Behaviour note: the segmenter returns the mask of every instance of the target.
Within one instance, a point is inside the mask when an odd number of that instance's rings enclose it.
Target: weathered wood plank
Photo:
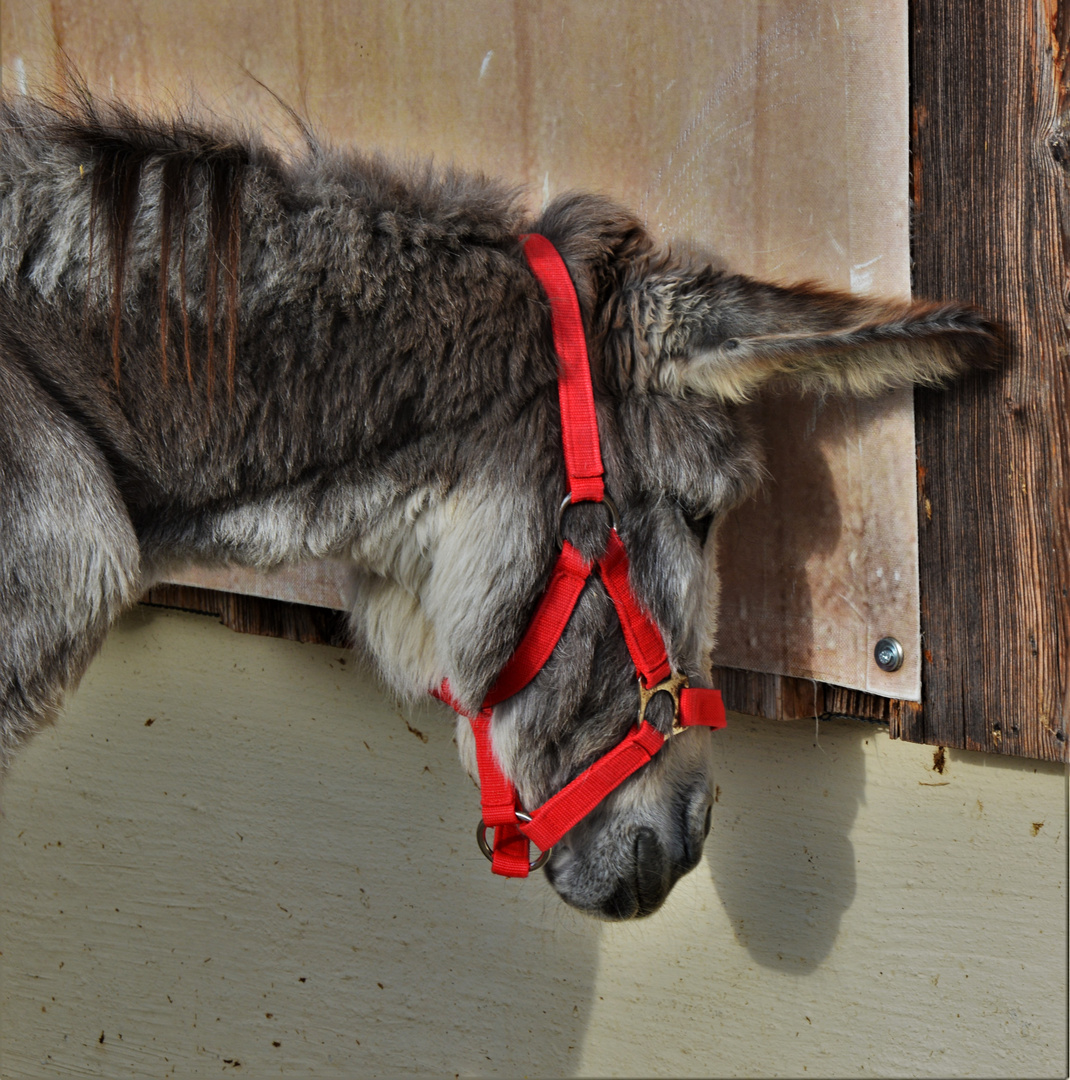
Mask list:
[[[1067,760],[1067,708],[1070,701],[1070,369],[1067,303],[1069,133],[1064,68],[1068,45],[1068,15],[1054,0],[997,0],[979,5],[944,0],[913,0],[911,68],[913,148],[915,290],[919,295],[971,299],[1004,323],[1008,363],[997,377],[967,381],[945,393],[919,391],[916,396],[919,472],[924,709],[904,715],[894,734],[912,740],[1044,759]]]
[[[897,735],[904,714],[912,714],[921,707],[913,703],[880,697],[848,688],[825,684],[812,680],[720,667],[713,668],[713,682],[721,691],[726,707],[730,710],[777,720],[788,720],[812,718],[848,717],[890,723],[893,737]]]
[[[806,691],[785,677],[722,669],[716,674],[729,707],[781,720],[819,714],[888,720],[893,738],[1065,762],[1070,691],[1070,350],[1067,267],[1070,250],[1070,130],[1064,67],[1070,43],[1070,15],[1054,0],[1007,0],[970,6],[947,0],[913,0],[911,69],[915,290],[920,296],[969,298],[1001,320],[1007,333],[1007,366],[998,376],[969,380],[945,392],[920,391],[916,395],[923,637],[923,705],[887,700],[828,685]]]
[[[824,685],[815,681],[784,676],[764,674],[735,668],[715,667],[713,671],[713,685],[720,689],[725,705],[729,710],[776,720],[789,720],[820,716],[824,711]]]

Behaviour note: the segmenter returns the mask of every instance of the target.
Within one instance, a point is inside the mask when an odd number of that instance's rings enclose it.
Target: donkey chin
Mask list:
[[[609,796],[594,812],[574,827],[555,846],[543,870],[549,882],[565,902],[589,915],[608,920],[621,920],[650,915],[659,909],[678,879],[698,865],[712,821],[712,736],[708,730],[693,730],[677,735],[647,766]]]

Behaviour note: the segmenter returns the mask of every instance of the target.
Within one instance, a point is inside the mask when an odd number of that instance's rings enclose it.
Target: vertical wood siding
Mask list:
[[[924,708],[893,716],[892,733],[904,739],[1044,759],[1067,760],[1066,726],[1070,691],[1070,365],[1067,300],[1069,130],[1064,76],[1070,16],[1055,0],[1001,0],[983,4],[914,0],[912,36],[913,165],[915,288],[919,294],[971,299],[1002,322],[1007,335],[1007,365],[998,377],[965,382],[944,395],[920,391],[916,395],[919,476]]]

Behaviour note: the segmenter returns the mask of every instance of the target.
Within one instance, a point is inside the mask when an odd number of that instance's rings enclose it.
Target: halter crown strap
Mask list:
[[[558,380],[563,447],[571,501],[602,501],[604,496],[603,469],[587,347],[577,295],[563,259],[550,241],[537,233],[520,237],[525,256],[533,272],[540,282],[550,302],[553,338],[559,361]]]

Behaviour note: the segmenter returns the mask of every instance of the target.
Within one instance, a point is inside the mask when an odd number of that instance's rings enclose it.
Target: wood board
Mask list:
[[[745,5],[686,2],[660,6],[629,0],[600,3],[367,3],[360,6],[247,3],[228,5],[6,0],[2,6],[4,85],[10,90],[55,79],[60,48],[96,88],[148,103],[186,102],[193,94],[218,113],[259,117],[282,143],[294,137],[278,107],[256,80],[295,105],[330,139],[457,163],[526,183],[533,207],[569,187],[601,190],[639,210],[659,237],[732,267],[779,280],[818,278],[840,287],[903,296],[909,291],[905,2],[862,9],[846,0],[771,0]],[[761,405],[770,472],[769,486],[723,528],[720,558],[724,580],[718,666],[826,682],[907,700],[920,698],[914,446],[909,393],[868,405],[772,398]],[[254,579],[228,570],[175,574],[180,582],[307,603],[340,604],[345,582],[318,567],[311,587],[306,572]],[[874,642],[889,633],[905,643],[907,661],[896,674],[881,673],[871,657]]]

